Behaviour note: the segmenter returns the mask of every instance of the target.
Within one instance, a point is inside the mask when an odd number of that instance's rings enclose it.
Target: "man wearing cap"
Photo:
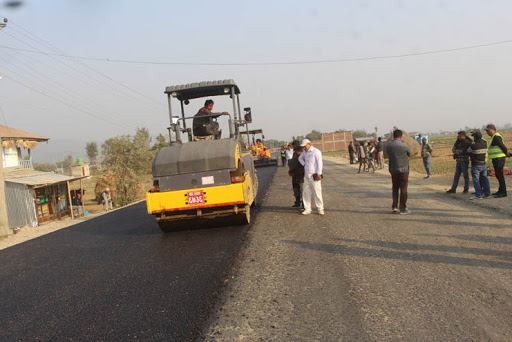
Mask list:
[[[485,129],[487,134],[491,137],[487,153],[488,157],[492,162],[496,177],[499,183],[499,187],[497,192],[493,194],[495,198],[507,197],[506,183],[504,178],[503,169],[505,165],[505,161],[506,157],[510,157],[510,154],[505,146],[501,135],[496,132],[496,128],[494,124],[488,124]]]
[[[472,131],[471,135],[475,138],[468,151],[471,161],[471,172],[475,191],[475,195],[470,198],[470,200],[481,200],[485,194],[485,198],[490,198],[491,196],[489,180],[487,176],[487,145],[486,141],[482,139],[482,134],[479,129]]]
[[[467,136],[465,131],[459,131],[457,139],[452,149],[453,157],[456,161],[456,169],[453,182],[451,188],[445,192],[453,194],[456,193],[461,174],[464,176],[464,188],[463,192],[464,194],[468,193],[469,189],[469,175],[468,171],[469,167],[469,158],[468,149],[472,143],[471,139]]]
[[[311,214],[311,198],[314,198],[316,207],[320,215],[324,215],[324,210],[321,184],[323,169],[322,155],[321,151],[313,147],[309,139],[303,139],[301,145],[305,149],[299,158],[299,162],[304,166],[304,176],[303,195],[302,197],[304,208],[302,215],[306,215]]]

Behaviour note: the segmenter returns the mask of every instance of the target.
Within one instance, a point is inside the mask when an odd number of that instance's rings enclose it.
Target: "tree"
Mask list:
[[[65,174],[71,175],[71,167],[73,164],[74,160],[73,156],[69,155],[63,160],[62,165],[63,169]]]
[[[306,138],[310,140],[322,140],[322,134],[321,132],[316,130],[312,130],[309,134],[306,135]]]
[[[370,135],[364,130],[359,129],[352,132],[352,135],[354,139],[367,137]]]
[[[167,141],[167,140],[163,134],[159,134],[156,138],[156,142],[155,143],[152,147],[151,150],[157,152],[162,148],[166,146],[169,146],[169,144]]]
[[[86,144],[86,152],[88,157],[91,164],[94,165],[97,163],[98,150],[98,146],[96,142],[90,142]]]
[[[138,128],[136,132],[135,136],[125,135],[119,136],[106,140],[102,147],[102,163],[113,176],[115,184],[115,190],[114,194],[116,203],[122,206],[132,202],[139,198],[144,192],[143,185],[143,176],[151,173],[152,160],[157,152],[150,147],[151,140],[147,128]]]

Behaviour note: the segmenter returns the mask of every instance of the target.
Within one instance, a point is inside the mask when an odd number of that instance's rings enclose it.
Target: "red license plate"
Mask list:
[[[204,204],[204,194],[202,190],[200,191],[192,191],[187,193],[188,205],[197,205]]]

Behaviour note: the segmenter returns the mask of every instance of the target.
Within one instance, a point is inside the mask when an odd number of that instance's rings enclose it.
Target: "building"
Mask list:
[[[348,145],[353,139],[351,131],[340,131],[342,132],[326,133],[322,133],[322,140],[316,140],[310,142],[316,148],[323,152],[335,151],[342,150],[348,150]]]
[[[84,212],[83,204],[80,211],[75,205],[73,209],[73,203],[78,204],[77,198],[71,198],[70,182],[80,180],[84,177],[73,177],[61,175],[55,173],[38,171],[34,170],[32,162],[32,150],[41,142],[48,142],[49,138],[37,135],[9,127],[0,125],[0,133],[2,148],[2,161],[7,209],[8,225],[10,229],[27,226],[35,227],[44,222],[63,218],[67,216],[74,217],[74,210],[78,215]]]

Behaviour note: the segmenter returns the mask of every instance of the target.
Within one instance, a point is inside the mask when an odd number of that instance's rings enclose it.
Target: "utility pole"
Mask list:
[[[5,191],[5,185],[3,169],[3,157],[0,163],[0,236],[4,236],[9,234],[10,232],[8,223],[7,210],[6,198]],[[7,22],[7,18],[3,18],[3,23],[0,23],[0,30],[6,26]],[[1,146],[2,150],[0,156],[3,156],[3,152],[3,146]],[[0,144],[1,142],[1,135],[0,137]]]

